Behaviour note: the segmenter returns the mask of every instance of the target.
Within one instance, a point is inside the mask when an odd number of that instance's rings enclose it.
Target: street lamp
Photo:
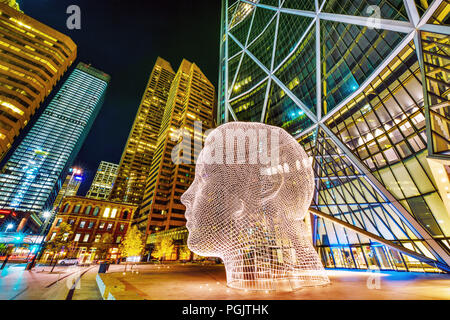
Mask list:
[[[45,218],[45,222],[41,229],[39,237],[40,238],[45,231],[47,227],[48,222],[55,212],[59,212],[59,211],[61,204],[67,193],[67,191],[74,178],[75,175],[80,175],[82,172],[82,170],[78,168],[71,168],[71,176],[62,196],[59,201],[58,205],[51,210],[43,212],[43,217]],[[31,263],[29,263],[26,267],[27,270],[31,270],[34,267],[37,257],[41,255],[43,246],[44,244],[44,239],[42,239],[36,252]],[[45,239],[45,234],[44,237]]]

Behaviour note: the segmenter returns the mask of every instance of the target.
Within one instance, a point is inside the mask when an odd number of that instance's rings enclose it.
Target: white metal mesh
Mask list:
[[[291,290],[306,286],[328,284],[329,280],[325,273],[320,260],[312,245],[303,221],[312,198],[314,187],[314,179],[311,163],[303,149],[292,136],[282,129],[260,123],[231,122],[220,126],[209,134],[196,163],[195,180],[181,199],[186,208],[187,227],[189,232],[188,247],[194,252],[202,256],[213,256],[222,258],[226,269],[228,287],[253,290]],[[264,154],[270,156],[271,162],[267,162]]]

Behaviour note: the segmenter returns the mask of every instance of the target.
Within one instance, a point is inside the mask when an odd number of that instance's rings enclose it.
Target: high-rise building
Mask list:
[[[223,1],[218,121],[259,121],[284,128],[302,144],[312,158],[316,179],[316,190],[312,205],[312,240],[320,254],[326,267],[337,268],[425,271],[450,270],[450,139],[449,30],[449,1],[360,1],[344,0],[312,1],[285,0],[253,1]]]
[[[0,160],[7,153],[21,129],[26,126],[30,119],[58,81],[63,75],[76,58],[76,46],[70,38],[51,28],[12,8],[0,1]],[[7,1],[10,5],[14,6],[15,1]]]
[[[102,200],[108,199],[112,189],[115,180],[117,176],[118,166],[117,164],[112,163],[104,161],[101,161],[98,168],[90,188],[85,197]]]
[[[83,179],[82,173],[81,169],[75,168],[70,168],[69,173],[63,183],[57,195],[53,204],[53,210],[57,210],[60,206],[64,197],[72,196],[76,196],[79,188]]]
[[[62,182],[66,176],[67,172],[85,139],[101,107],[110,78],[108,75],[84,63],[79,63],[43,112],[10,157],[0,173],[0,208],[31,212],[38,214],[51,208]]]
[[[167,100],[169,90],[175,73],[171,67],[170,63],[159,57],[158,57],[152,71],[144,93],[135,119],[120,161],[117,177],[110,196],[111,200],[140,204],[142,200],[146,179],[149,173],[152,159],[155,149],[162,118]]]
[[[141,229],[151,233],[185,225],[186,221],[184,216],[185,208],[180,201],[180,197],[193,181],[195,170],[195,161],[204,139],[202,131],[198,129],[200,122],[203,131],[213,127],[213,109],[215,97],[215,88],[195,63],[183,60],[176,74],[171,87],[160,130],[156,150],[154,154],[150,172],[145,190],[145,195],[139,213],[135,215],[134,223]],[[173,147],[181,142],[183,146],[177,150],[174,160],[172,156]],[[184,150],[190,150],[185,154]]]

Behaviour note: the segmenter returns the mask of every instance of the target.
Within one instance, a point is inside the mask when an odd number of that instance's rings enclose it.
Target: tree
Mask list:
[[[120,245],[120,249],[122,257],[129,257],[142,255],[141,254],[144,248],[143,233],[138,230],[137,226],[133,226],[132,228],[128,229],[124,239]],[[125,272],[126,270],[126,263],[125,265]]]
[[[5,260],[3,262],[2,267],[1,265],[0,270],[3,270],[7,263],[10,257],[11,256],[14,249],[14,246],[4,245],[3,244],[2,249],[3,253],[5,253]]]
[[[97,254],[99,259],[105,259],[108,251],[111,246],[114,240],[112,235],[109,233],[104,233],[98,243],[95,245],[96,251]]]
[[[50,240],[46,243],[46,250],[49,250],[54,252],[50,264],[52,264],[55,257],[57,253],[59,253],[62,248],[66,248],[69,246],[70,242],[70,238],[73,233],[71,225],[64,222],[59,225],[59,228],[55,236]],[[50,272],[53,272],[53,270],[57,262],[56,259]]]
[[[172,238],[168,237],[159,237],[156,242],[155,248],[152,254],[153,257],[160,260],[163,260],[172,255],[174,248],[174,242]]]
[[[192,256],[192,252],[190,250],[187,246],[188,245],[184,245],[179,248],[179,259],[182,260],[186,261],[190,261]]]

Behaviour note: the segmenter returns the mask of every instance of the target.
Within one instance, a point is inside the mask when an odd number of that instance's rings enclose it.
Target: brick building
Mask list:
[[[57,258],[68,257],[74,257],[79,258],[84,262],[88,262],[100,258],[98,254],[101,243],[107,233],[111,234],[111,241],[108,241],[107,259],[115,259],[120,257],[119,250],[119,244],[123,240],[128,229],[137,206],[111,201],[92,199],[79,196],[71,196],[64,199],[59,211],[47,236],[47,241],[51,240],[56,234],[61,223],[66,222],[72,226],[71,245]],[[43,258],[45,260],[51,257],[50,252],[45,252]]]

